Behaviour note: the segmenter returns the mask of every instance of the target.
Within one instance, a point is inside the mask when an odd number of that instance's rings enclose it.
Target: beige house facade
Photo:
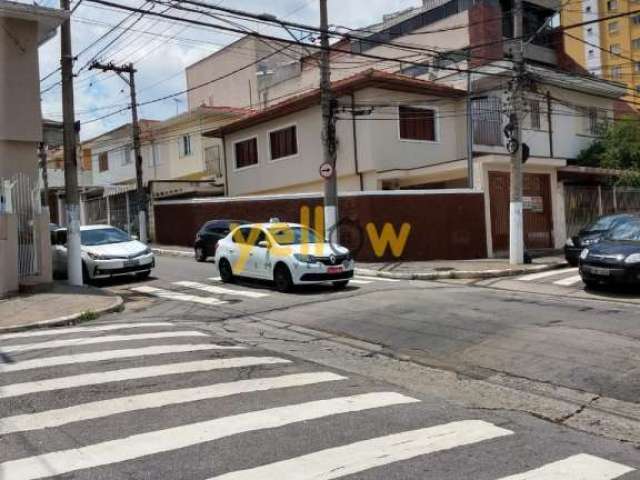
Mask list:
[[[49,217],[48,209],[40,205],[37,148],[43,137],[43,122],[41,117],[38,48],[55,34],[55,30],[67,17],[66,13],[58,10],[0,0],[0,106],[0,199],[0,298],[29,285],[51,282],[51,262],[48,227]]]

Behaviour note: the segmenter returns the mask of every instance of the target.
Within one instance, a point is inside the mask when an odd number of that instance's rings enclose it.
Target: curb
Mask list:
[[[0,334],[30,330],[49,327],[59,326],[73,323],[80,319],[80,317],[86,312],[81,312],[75,314],[23,325],[19,325],[4,327],[0,327]],[[119,311],[121,310],[124,304],[124,299],[120,296],[115,296],[114,301],[110,306],[100,309],[91,311],[97,316],[100,316],[104,314]]]
[[[355,272],[362,275],[376,277],[403,280],[424,280],[422,281],[449,279],[486,279],[507,277],[544,272],[561,268],[567,266],[566,262],[557,262],[559,263],[546,264],[528,268],[521,267],[508,269],[499,269],[474,271],[456,270],[441,272],[419,272],[411,273],[382,271],[356,268]]]
[[[457,270],[438,272],[391,272],[357,268],[354,273],[368,276],[401,280],[424,280],[422,281],[449,279],[486,279],[508,277],[532,273],[538,273],[558,269],[566,266],[567,262],[556,262],[558,263],[544,264],[527,268],[522,267],[506,269],[500,269],[473,271]],[[160,255],[188,258],[194,258],[194,254],[190,251],[156,248],[152,248],[153,253]]]
[[[152,252],[159,255],[190,258],[194,258],[194,253],[189,251],[176,250],[156,248],[151,248]]]

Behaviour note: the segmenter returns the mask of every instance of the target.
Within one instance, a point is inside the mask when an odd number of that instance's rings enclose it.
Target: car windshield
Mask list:
[[[609,230],[616,223],[623,222],[625,219],[625,217],[615,216],[606,216],[608,217],[603,217],[597,220],[588,226],[584,229],[586,232],[605,231]]]
[[[81,244],[87,246],[93,246],[120,243],[131,241],[131,239],[127,233],[119,229],[111,227],[112,228],[106,228],[87,230],[81,231]]]
[[[316,232],[310,228],[297,226],[289,226],[285,227],[273,227],[268,230],[278,244],[283,245],[294,245],[303,244],[322,243],[323,241],[322,237]]]
[[[634,222],[626,223],[619,226],[615,228],[611,231],[607,237],[609,240],[618,241],[629,241],[640,242],[640,221],[636,221]]]

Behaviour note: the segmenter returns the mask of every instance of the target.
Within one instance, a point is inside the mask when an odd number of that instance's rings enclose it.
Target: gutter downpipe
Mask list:
[[[220,138],[221,138],[222,146],[222,152],[224,168],[224,195],[228,197],[229,195],[228,174],[227,165],[226,144],[226,140],[224,134],[222,134]]]
[[[359,176],[359,181],[360,191],[364,191],[363,178],[362,174],[359,170],[359,158],[357,135],[357,127],[355,111],[355,96],[353,92],[351,92],[350,97],[351,97],[352,123],[353,148],[354,152],[354,161],[355,173]]]
[[[469,70],[467,74],[467,103],[466,107],[467,111],[467,150],[468,172],[468,186],[470,189],[474,189],[475,180],[474,177],[473,150],[473,144],[474,140],[473,129],[472,102],[472,92],[471,71]]]

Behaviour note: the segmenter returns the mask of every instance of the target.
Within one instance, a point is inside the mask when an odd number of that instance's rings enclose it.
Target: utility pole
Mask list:
[[[132,63],[120,66],[117,66],[112,63],[106,64],[102,64],[98,62],[93,62],[90,69],[98,69],[104,72],[108,71],[112,71],[119,75],[130,87],[132,119],[132,137],[135,160],[137,195],[137,199],[139,207],[139,238],[141,242],[148,243],[148,209],[147,196],[143,181],[143,168],[140,139],[140,130],[138,118],[135,79],[135,75],[136,71]],[[123,75],[128,73],[128,78]]]
[[[49,204],[49,191],[48,182],[47,159],[47,145],[43,142],[39,142],[39,149],[38,153],[40,164],[43,185],[42,200],[42,206],[46,208]]]
[[[338,200],[336,162],[337,158],[336,141],[336,133],[335,102],[331,88],[330,53],[330,47],[328,29],[328,15],[327,0],[320,0],[320,24],[321,34],[320,81],[321,97],[322,123],[323,163],[320,171],[324,170],[328,173],[324,177],[324,208],[325,232],[331,243],[338,243],[339,238],[337,225],[338,221]]]
[[[524,61],[523,0],[514,0],[513,9],[513,27],[514,45],[512,49],[513,71],[513,76],[511,88],[511,103],[510,122],[507,128],[507,135],[509,139],[508,148],[511,155],[510,194],[510,264],[515,265],[524,263],[523,178],[523,154],[521,121],[523,109],[523,99]]]
[[[67,271],[69,284],[75,286],[83,286],[80,229],[80,213],[77,168],[77,156],[76,141],[77,135],[75,123],[73,79],[73,60],[71,38],[71,20],[69,16],[61,25],[61,67],[62,83],[64,163],[65,167],[65,196],[67,223]],[[70,12],[70,0],[60,0],[61,9]]]

